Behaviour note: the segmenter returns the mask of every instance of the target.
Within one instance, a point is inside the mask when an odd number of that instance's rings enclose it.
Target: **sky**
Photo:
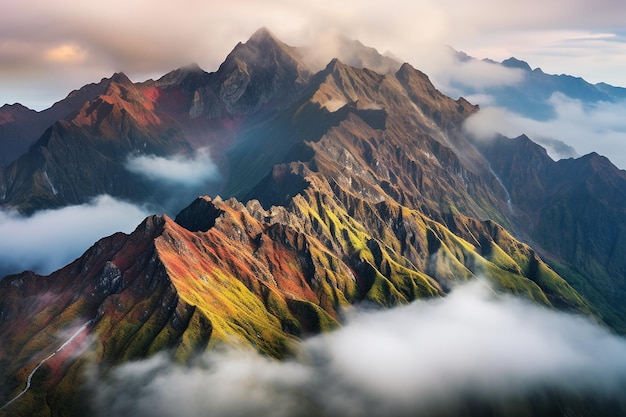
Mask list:
[[[626,28],[622,17],[626,15],[626,3],[620,0],[527,0],[521,1],[477,0],[470,2],[462,0],[350,0],[339,2],[324,0],[313,2],[285,0],[234,0],[226,2],[195,0],[117,0],[78,2],[67,0],[0,0],[0,104],[18,102],[40,111],[64,97],[70,91],[122,70],[135,82],[157,77],[173,69],[195,62],[208,71],[215,71],[237,42],[244,42],[259,27],[265,26],[287,43],[295,46],[308,45],[328,33],[339,33],[377,48],[381,53],[388,50],[420,69],[432,70],[432,47],[447,45],[476,57],[502,60],[514,55],[549,73],[566,73],[583,77],[593,83],[602,81],[626,87]]]

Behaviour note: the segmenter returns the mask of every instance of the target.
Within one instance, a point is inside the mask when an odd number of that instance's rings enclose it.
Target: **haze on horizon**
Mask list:
[[[430,75],[437,70],[435,49],[446,44],[475,57],[501,60],[514,56],[550,73],[566,73],[582,77],[593,83],[604,81],[617,86],[626,86],[626,31],[623,25],[626,3],[618,0],[555,0],[548,3],[539,0],[515,1],[478,0],[470,3],[454,0],[404,2],[400,0],[380,1],[313,2],[272,0],[261,4],[250,0],[236,0],[226,3],[183,0],[176,2],[169,0],[123,2],[116,0],[81,3],[60,0],[53,3],[42,0],[23,2],[4,0],[0,17],[0,104],[17,102],[40,111],[66,96],[69,91],[108,76],[117,71],[123,71],[135,81],[158,77],[173,69],[195,62],[208,71],[214,71],[237,42],[243,42],[259,27],[266,26],[282,40],[292,45],[309,45],[329,34],[340,34],[377,48],[381,52],[390,51]]]

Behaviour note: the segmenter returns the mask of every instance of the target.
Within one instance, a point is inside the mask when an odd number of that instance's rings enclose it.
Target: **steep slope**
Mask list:
[[[161,262],[153,240],[163,232],[165,219],[153,216],[142,223],[132,235],[117,234],[97,243],[78,260],[48,277],[42,277],[29,273],[5,278],[0,284],[3,296],[0,311],[0,331],[3,335],[1,392],[3,403],[24,389],[27,375],[34,370],[34,365],[56,350],[57,354],[50,358],[32,378],[33,389],[28,390],[3,412],[11,413],[17,410],[29,415],[45,415],[51,403],[56,414],[84,413],[73,408],[81,406],[80,392],[75,388],[85,377],[85,366],[94,362],[104,369],[125,360],[141,357],[165,348],[174,348],[177,355],[184,357],[192,354],[194,350],[204,348],[211,334],[210,322],[193,306],[180,299]],[[64,342],[81,324],[85,325],[76,339],[64,346]]]
[[[79,109],[84,103],[92,100],[105,92],[110,80],[102,79],[99,83],[86,85],[78,90],[73,91],[64,99],[54,104],[49,108],[40,112],[29,109],[19,104],[5,105],[0,108],[0,167],[7,165],[25,153],[32,144],[36,142],[48,127],[56,121],[68,118]]]
[[[510,192],[512,202],[526,217],[524,230],[527,235],[568,279],[571,284],[597,306],[606,321],[622,332],[626,329],[626,311],[621,301],[626,293],[626,265],[621,254],[626,250],[624,239],[626,235],[626,173],[618,169],[605,158],[593,153],[580,158],[554,161],[548,156],[545,150],[524,136],[514,139],[501,138],[481,145],[483,152]]]

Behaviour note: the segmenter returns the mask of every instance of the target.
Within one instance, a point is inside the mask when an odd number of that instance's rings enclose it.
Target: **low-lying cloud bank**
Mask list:
[[[621,397],[621,389],[626,381],[626,341],[583,318],[549,310],[509,296],[496,295],[481,281],[457,289],[446,299],[416,302],[408,306],[385,311],[351,313],[346,327],[299,343],[297,358],[280,362],[246,351],[229,351],[207,354],[191,366],[176,365],[163,355],[117,367],[106,379],[92,383],[94,408],[103,416],[247,416],[258,415],[278,417],[307,416],[343,416],[474,415],[534,415],[545,411],[565,416],[565,410],[576,415],[577,406],[587,410],[592,399],[608,415],[619,415],[626,407]]]
[[[153,155],[137,155],[128,157],[125,165],[126,169],[135,174],[146,179],[152,184],[154,191],[149,201],[145,202],[156,212],[164,212],[173,217],[199,195],[213,195],[217,193],[223,178],[217,165],[213,160],[208,148],[200,148],[191,155],[178,154],[164,157]]]
[[[142,155],[129,157],[126,163],[126,168],[132,172],[144,176],[150,180],[176,186],[191,187],[199,186],[207,182],[218,180],[220,176],[218,168],[211,158],[208,148],[202,148],[197,150],[193,156],[177,155],[166,157],[162,157],[154,155]]]
[[[426,72],[432,77],[435,84],[449,95],[453,96],[458,93],[467,88],[474,90],[482,91],[486,89],[516,85],[520,83],[524,80],[525,75],[524,71],[518,68],[512,68],[488,61],[473,59],[463,59],[460,54],[451,49],[441,49],[434,60],[425,64],[431,70]]]
[[[626,169],[626,120],[623,116],[626,112],[626,102],[611,103],[605,102],[584,105],[582,102],[557,93],[548,100],[557,117],[546,121],[541,121],[522,116],[501,108],[493,107],[486,107],[468,119],[465,126],[467,130],[478,139],[487,140],[499,133],[509,137],[515,137],[525,134],[546,148],[551,157],[556,160],[586,154],[594,151],[609,158],[619,168]]]
[[[114,199],[106,194],[93,199],[90,203],[65,207],[60,209],[40,211],[28,218],[12,212],[0,211],[0,278],[11,273],[17,273],[27,269],[44,274],[50,273],[74,260],[99,239],[119,231],[130,232],[149,214],[133,204]]]

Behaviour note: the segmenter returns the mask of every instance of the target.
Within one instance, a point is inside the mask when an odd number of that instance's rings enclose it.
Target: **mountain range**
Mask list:
[[[626,330],[626,260],[619,255],[626,250],[626,174],[597,153],[555,162],[540,145],[525,136],[476,141],[465,132],[464,122],[481,110],[463,98],[453,99],[439,92],[424,73],[355,42],[321,68],[306,49],[288,46],[262,28],[245,43],[237,44],[216,72],[208,73],[194,65],[180,68],[157,79],[134,84],[122,72],[76,91],[44,112],[36,113],[17,105],[0,108],[1,135],[29,145],[28,150],[16,145],[0,171],[0,206],[26,214],[83,203],[102,194],[146,205],[163,214],[149,216],[131,234],[117,233],[98,241],[75,261],[45,277],[29,271],[5,276],[0,282],[0,415],[85,415],[90,407],[85,395],[87,374],[105,375],[120,364],[167,351],[178,361],[192,360],[197,353],[227,345],[245,345],[276,359],[292,356],[293,341],[341,327],[344,310],[352,305],[376,308],[403,305],[415,300],[443,298],[459,283],[483,276],[497,291],[515,294],[549,308],[585,315],[622,335]],[[215,171],[188,187],[147,172],[140,162],[197,160],[198,156]],[[572,410],[557,401],[561,416]]]
[[[464,83],[462,79],[452,82],[452,87],[459,89],[465,95],[486,94],[493,98],[493,105],[507,109],[515,113],[540,121],[547,120],[556,116],[554,108],[550,105],[549,100],[554,94],[561,94],[571,99],[578,100],[586,107],[602,102],[611,103],[621,102],[626,99],[626,88],[613,86],[606,83],[600,83],[592,84],[580,77],[564,74],[547,74],[540,68],[532,69],[530,65],[524,61],[511,57],[500,62],[488,59],[482,60],[483,62],[496,65],[504,68],[518,70],[521,76],[519,82],[504,85],[475,87]],[[459,62],[464,63],[478,62],[478,60],[464,53],[452,50],[451,52]]]

